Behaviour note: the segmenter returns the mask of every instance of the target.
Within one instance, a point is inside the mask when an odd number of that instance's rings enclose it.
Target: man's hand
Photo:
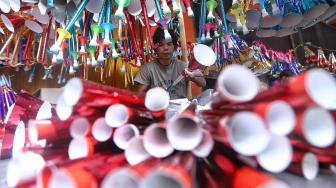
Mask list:
[[[190,70],[186,68],[184,71],[183,77],[184,76],[186,80],[193,80],[193,78],[199,77],[203,77],[203,73],[198,69],[194,70]]]
[[[195,83],[200,87],[205,87],[206,85],[205,78],[204,80],[203,74],[200,69],[193,70],[189,70],[187,67],[182,73],[182,74],[187,81],[191,81]]]
[[[146,85],[138,83],[139,82],[135,82],[134,86],[131,88],[131,90],[139,95],[144,96],[145,96],[146,92],[150,89],[150,87]]]

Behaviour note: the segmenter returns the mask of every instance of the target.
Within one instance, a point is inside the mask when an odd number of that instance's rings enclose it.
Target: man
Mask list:
[[[177,37],[172,30],[168,31],[171,37],[171,40],[165,41],[165,34],[162,28],[158,27],[155,32],[153,36],[153,42],[156,47],[155,51],[157,55],[157,59],[152,62],[147,63],[142,66],[141,69],[134,79],[137,84],[137,89],[139,93],[145,93],[149,89],[155,87],[161,87],[165,89],[169,92],[171,99],[183,98],[187,98],[187,81],[192,81],[201,87],[204,87],[206,84],[205,80],[202,74],[199,70],[191,71],[187,69],[186,63],[179,61],[173,59],[173,54],[175,49],[177,45]],[[173,83],[181,74],[184,75],[184,79],[180,82],[174,86],[172,86]]]

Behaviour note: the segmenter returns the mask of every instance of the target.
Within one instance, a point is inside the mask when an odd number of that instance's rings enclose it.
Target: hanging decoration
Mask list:
[[[317,64],[317,56],[312,50],[307,47],[309,46],[304,46],[305,56],[306,62],[313,64]]]
[[[261,41],[257,41],[253,42],[250,46],[244,41],[236,34],[232,33],[233,34],[225,34],[219,39],[214,40],[212,47],[217,57],[216,65],[217,73],[226,66],[232,64],[240,64],[245,66],[249,68],[257,75],[269,74],[276,77],[283,71],[289,71],[296,75],[303,71],[304,67],[297,61],[293,54],[293,49],[286,52],[275,51],[267,48]]]
[[[318,67],[323,68],[327,67],[329,63],[328,62],[328,61],[325,56],[322,50],[320,49],[318,49],[318,55],[317,62],[318,60],[317,65]]]
[[[329,49],[310,44],[309,42],[302,45],[297,46],[295,49],[302,46],[304,47],[306,64],[307,63],[308,63],[310,67],[315,67],[324,68],[332,73],[336,73],[335,69],[334,68],[334,64],[335,60],[334,56],[334,52],[336,52],[336,50]],[[325,52],[329,53],[329,59],[326,58],[325,53]],[[317,49],[317,56],[316,54],[311,48]]]
[[[143,0],[135,1],[123,0],[119,1],[107,0],[82,0],[80,1],[34,1],[25,1],[14,7],[7,7],[7,3],[0,3],[1,7],[6,7],[6,11],[2,11],[0,22],[1,31],[0,36],[1,42],[0,58],[4,65],[19,68],[23,65],[25,71],[29,71],[29,83],[33,82],[36,75],[36,64],[42,63],[45,74],[42,79],[51,79],[52,71],[61,67],[58,77],[58,84],[64,84],[67,79],[74,76],[88,79],[90,74],[100,74],[101,82],[108,83],[107,79],[116,85],[117,74],[121,73],[127,82],[125,86],[132,83],[135,69],[154,58],[154,45],[152,39],[151,23],[159,24],[164,27],[166,32],[168,28],[178,32],[178,21],[175,15],[184,10],[190,17],[194,15],[189,0],[182,1],[180,5],[174,2]],[[7,8],[16,10],[20,8],[19,13],[9,14]],[[142,25],[146,28],[146,33],[142,33]],[[13,52],[9,49],[14,45]],[[173,6],[173,11],[168,14],[170,10]],[[182,3],[186,9],[181,8]],[[156,19],[157,14],[160,19]],[[164,9],[163,15],[162,4]]]
[[[336,59],[334,55],[334,53],[330,53],[329,58],[329,67],[328,67],[330,71],[336,73]]]
[[[272,37],[284,37],[295,33],[300,29],[304,29],[312,26],[321,21],[326,21],[331,18],[336,14],[336,7],[334,2],[330,1],[297,0],[255,0],[251,1],[241,0],[234,0],[232,3],[232,7],[230,11],[226,16],[230,23],[231,28],[239,32],[241,31],[245,34],[249,33],[249,30],[256,30],[256,36],[261,38]]]
[[[1,101],[0,102],[0,119],[1,123],[0,124],[3,125],[4,122],[7,114],[13,104],[15,103],[16,99],[16,94],[11,88],[11,81],[5,75],[1,75],[0,80],[1,93],[0,94]],[[0,129],[4,128],[2,126],[1,125]],[[1,135],[0,138],[1,140]]]

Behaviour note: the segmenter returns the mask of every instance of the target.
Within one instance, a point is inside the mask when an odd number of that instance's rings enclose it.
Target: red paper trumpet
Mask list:
[[[139,136],[135,136],[129,141],[125,150],[125,154],[127,161],[130,165],[135,165],[140,163],[150,158],[151,157],[144,147],[143,140],[143,136],[137,135]]]
[[[38,111],[35,119],[38,120],[42,120],[55,118],[56,116],[55,110],[53,104],[52,106],[49,102],[45,101],[44,101],[42,105],[40,106],[39,111]]]
[[[322,164],[335,164],[336,160],[335,156],[331,155],[324,154],[318,153],[314,153],[314,154],[318,161]],[[293,161],[298,161],[296,160],[302,158],[303,154],[307,152],[301,152],[303,151],[296,150],[293,156]]]
[[[5,129],[2,146],[1,151],[1,159],[10,158],[12,154],[11,155],[13,144],[14,133],[16,129],[16,128],[20,121],[22,121],[26,123],[31,119],[35,119],[41,105],[44,102],[24,91],[20,91],[22,92],[17,96],[17,99],[14,107],[10,115],[6,124],[5,125]],[[28,139],[28,135],[24,135],[27,137]]]
[[[294,77],[290,78],[286,85],[275,87],[261,93],[252,101],[254,102],[278,99],[282,99],[289,103],[292,106],[297,107],[302,106],[317,105],[326,108],[332,107],[335,103],[336,99],[336,96],[331,94],[336,92],[336,80],[326,71],[322,69],[313,69]]]
[[[7,176],[6,181],[7,179],[7,185],[10,187],[27,187],[31,186],[35,184],[35,177],[40,170],[45,166],[45,161],[42,157],[42,156],[33,152],[27,151],[29,152],[24,152],[19,155],[11,160],[8,165],[6,174]]]
[[[87,118],[83,117],[77,117],[79,118],[74,118],[69,128],[69,131],[72,138],[79,138],[83,137],[88,136],[91,131],[91,123]]]
[[[66,121],[46,120],[30,120],[28,124],[29,134],[29,138],[31,143],[36,143],[40,140],[46,139],[48,143],[49,142],[69,142],[71,138],[69,128],[71,124],[72,120],[73,119]]]
[[[192,153],[196,156],[200,158],[204,158],[208,156],[211,152],[214,146],[214,140],[210,133],[206,130],[202,130],[202,134],[203,133],[201,142],[199,143],[197,147],[192,150]]]
[[[248,167],[241,167],[235,174],[232,184],[232,188],[250,188],[263,187],[272,186],[285,187],[289,187],[286,183],[276,179],[264,173]]]
[[[160,163],[160,160],[155,158],[150,158],[136,165],[120,168],[116,170],[112,170],[109,174],[107,174],[103,181],[101,185],[102,188],[107,188],[112,187],[116,188],[133,187],[139,187],[142,180],[152,169]]]
[[[22,152],[33,152],[40,155],[45,161],[52,162],[56,162],[56,163],[63,160],[68,159],[67,151],[68,149],[68,144],[65,144],[61,145],[56,145],[58,146],[53,145],[49,145],[45,146],[35,145],[25,146],[25,148],[23,148]]]
[[[270,89],[260,93],[253,99],[253,101],[250,97],[246,98],[245,102],[252,100],[252,103],[263,101],[269,101],[277,99],[283,100],[289,103],[291,106],[298,107],[313,105],[317,105],[323,107],[328,108],[333,106],[336,99],[336,96],[329,94],[336,92],[336,81],[329,73],[324,70],[320,69],[312,69],[312,70],[291,78],[286,85],[279,86],[270,88]],[[241,92],[241,90],[238,90],[238,85],[242,86],[243,84],[247,84],[246,87],[251,88],[249,85],[247,80],[243,81],[242,80],[242,85],[235,83],[231,88],[230,84],[229,79],[225,79],[225,71],[222,72],[224,76],[220,76],[218,80],[218,89],[220,96],[229,97],[231,93],[235,93],[241,95],[246,94],[246,96],[252,96],[255,90],[251,89],[252,90],[247,89]],[[221,102],[216,95],[214,101],[212,105],[213,108],[218,108],[224,104],[228,104],[228,102]],[[251,90],[250,95],[246,92]],[[244,102],[241,99],[240,102]]]
[[[194,149],[199,145],[202,140],[203,135],[202,130],[202,129],[194,116],[186,115],[180,115],[168,121],[166,130],[167,132],[167,137],[172,147],[176,149],[176,150],[185,151],[190,151]]]
[[[189,153],[181,153],[177,154],[171,158],[166,162],[158,166],[150,172],[148,174],[141,183],[141,186],[146,187],[174,187],[178,186],[186,188],[191,188],[195,186],[193,182],[192,176],[195,170],[195,158]]]
[[[107,124],[105,118],[99,118],[93,123],[92,127],[92,131],[91,132],[94,139],[100,142],[104,142],[110,139],[112,135],[113,131],[111,127]]]
[[[72,78],[68,82],[64,88],[64,101],[66,105],[73,106],[76,104],[81,104],[81,105],[97,107],[104,106],[108,106],[112,104],[120,103],[136,105],[143,106],[144,102],[144,98],[137,95],[128,91],[116,88],[105,86],[89,81],[82,80],[77,78]]]
[[[267,146],[270,141],[270,134],[263,120],[257,114],[252,112],[243,111],[235,114],[231,117],[224,117],[220,120],[218,125],[213,128],[209,128],[216,140],[217,140],[233,148],[237,152],[243,155],[248,156],[252,156],[260,154]]]
[[[164,123],[155,123],[146,128],[144,132],[143,139],[144,147],[149,154],[155,157],[159,158],[163,158],[169,156],[172,152],[173,154],[174,149],[170,143],[167,136],[166,124]]]
[[[217,169],[211,164],[210,164],[205,161],[202,161],[197,164],[196,174],[197,184],[199,187],[216,188],[221,188],[230,187],[230,182],[229,177],[226,176]]]
[[[257,95],[258,91],[258,80],[250,70],[241,66],[237,65],[233,65],[227,67],[221,72],[217,82],[217,89],[218,93],[213,95],[213,100],[211,104],[212,109],[218,108],[224,104],[233,103],[240,103],[249,101],[253,99]]]
[[[275,101],[263,103],[257,103],[254,107],[253,111],[261,116],[265,121],[267,125],[269,130],[273,133],[279,135],[286,135],[293,131],[293,130],[295,126],[296,118],[295,113],[293,109],[289,104],[284,101],[278,100]]]
[[[98,164],[105,163],[106,167],[106,169],[109,163],[110,162],[124,160],[124,157],[119,155],[111,155],[111,153],[107,153],[103,154],[97,154],[83,158],[74,160],[63,160],[57,161],[53,163],[50,163],[43,168],[37,175],[36,180],[36,185],[39,187],[43,188],[47,188],[49,187],[51,182],[50,181],[58,171],[58,170],[67,169],[68,167],[72,168],[74,167],[82,169],[88,167],[86,166],[90,166],[91,163],[97,162],[94,164]],[[72,177],[70,173],[65,177]],[[112,169],[108,169],[107,170],[106,174],[107,172]],[[97,172],[101,172],[98,169]]]
[[[132,124],[126,124],[116,128],[113,135],[113,141],[117,147],[118,146],[120,149],[124,150],[126,149],[131,139],[136,136],[140,135],[140,132],[136,125]],[[147,131],[147,128],[146,129]]]
[[[29,142],[28,139],[27,133],[28,131],[23,122],[24,121],[20,121],[15,130],[14,135],[14,136],[12,144],[12,151],[11,153],[13,158],[17,157],[20,153],[21,154],[26,144],[27,143]]]
[[[332,147],[324,148],[319,148],[308,144],[303,141],[297,139],[291,138],[291,140],[290,141],[293,146],[295,150],[300,151],[311,152],[315,154],[317,154],[328,155],[336,158],[336,154],[335,152],[336,150],[335,145],[330,146]]]
[[[319,163],[318,159],[314,154],[309,152],[305,153],[297,153],[297,151],[293,157],[293,160],[291,164],[288,169],[288,171],[297,175],[302,176],[309,180],[311,180],[315,179],[318,173],[319,169]]]
[[[270,138],[270,141],[266,148],[260,153],[257,156],[257,161],[261,167],[262,167],[266,170],[273,173],[278,173],[282,172],[290,165],[292,158],[293,153],[293,149],[288,138],[284,136],[277,136],[279,135],[272,134]]]
[[[75,117],[79,117],[98,118],[104,115],[106,108],[97,108],[91,107],[84,105],[80,105],[72,106],[68,105],[65,103],[63,94],[62,94],[57,101],[56,112],[60,120],[67,120],[71,115]]]
[[[310,107],[312,108],[307,108],[304,112],[300,112],[297,116],[297,124],[295,128],[295,132],[301,136],[303,136],[308,143],[314,146],[322,148],[327,147],[334,144],[336,136],[335,121],[330,113],[326,110],[322,108],[314,107]]]
[[[226,155],[217,153],[215,151],[213,156],[210,156],[214,159],[210,159],[214,167],[216,167],[222,175],[229,178],[230,179],[232,179],[234,174],[237,170],[242,164],[238,163],[234,163],[236,162],[232,160]]]
[[[83,137],[81,138],[76,138],[72,139],[69,145],[68,150],[68,154],[70,159],[79,159],[85,157],[90,156],[96,153],[106,151],[115,152],[116,148],[112,141],[100,142],[91,137]]]
[[[230,184],[233,177],[234,175],[237,170],[242,167],[247,163],[239,157],[238,153],[228,146],[223,144],[219,142],[216,142],[213,150],[208,158],[211,163],[210,163],[214,169],[215,169],[230,180]],[[249,165],[252,166],[258,166],[256,165]]]
[[[292,107],[287,103],[281,100],[274,101],[268,102],[263,102],[248,104],[244,104],[226,105],[222,106],[220,110],[207,110],[201,111],[202,114],[210,116],[216,116],[221,117],[225,115],[232,115],[237,112],[249,110],[254,112],[261,116],[264,119],[267,126],[272,133],[280,135],[286,135],[290,133],[294,129],[296,120],[295,113]]]
[[[85,187],[83,188],[99,187],[104,178],[110,171],[118,168],[126,164],[125,158],[123,154],[119,154],[117,155],[109,155],[111,156],[106,158],[100,159],[95,159],[93,158],[84,162],[81,164],[65,166],[65,167],[57,169],[51,176],[49,182],[48,187],[52,188],[63,187],[68,187],[72,185],[76,187]]]
[[[146,94],[144,103],[146,108],[150,111],[155,119],[159,120],[163,120],[167,111],[169,104],[170,97],[168,92],[162,88],[158,87],[156,87],[147,91]]]
[[[119,127],[127,123],[133,123],[142,122],[146,124],[147,123],[151,123],[153,118],[152,117],[150,113],[151,112],[135,109],[136,108],[127,107],[126,105],[120,104],[112,104],[106,111],[105,116],[105,120],[107,124],[111,127]]]

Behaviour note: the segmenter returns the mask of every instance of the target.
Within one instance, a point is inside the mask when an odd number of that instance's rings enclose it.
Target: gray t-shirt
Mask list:
[[[157,87],[161,87],[167,90],[168,87],[180,76],[182,71],[188,66],[185,65],[187,64],[180,61],[173,61],[170,65],[166,66],[162,65],[158,62],[157,61],[153,61],[145,64],[142,66],[139,72],[136,76],[134,80],[139,83],[142,84],[149,86],[150,88]],[[169,91],[170,97],[172,99],[182,98],[186,98],[187,96],[187,85],[185,80],[184,79],[176,85]]]

